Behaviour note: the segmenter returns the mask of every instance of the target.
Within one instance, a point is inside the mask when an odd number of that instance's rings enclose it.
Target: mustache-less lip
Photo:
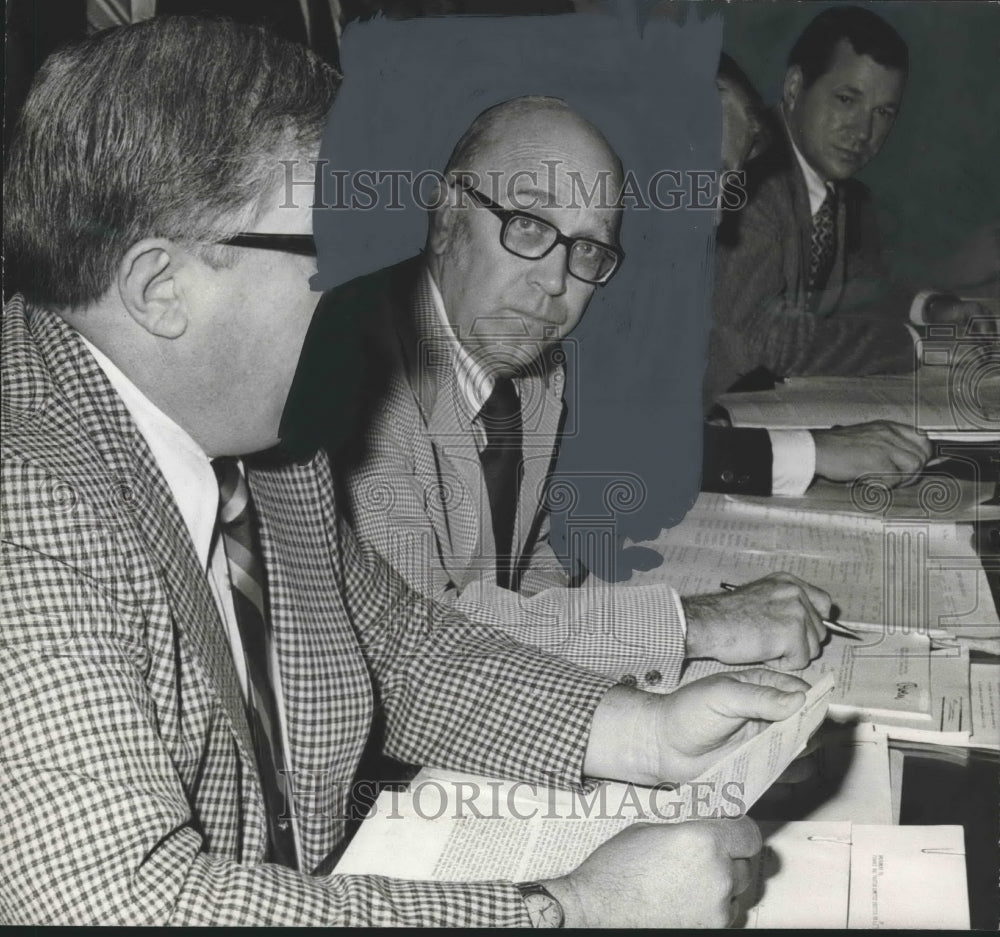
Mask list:
[[[548,315],[540,310],[524,310],[511,308],[505,311],[516,316],[531,319],[542,323],[546,325],[559,326],[565,323],[566,319],[564,316],[556,316]]]
[[[862,159],[864,156],[864,150],[857,150],[841,146],[835,146],[834,149],[846,157],[855,160]]]

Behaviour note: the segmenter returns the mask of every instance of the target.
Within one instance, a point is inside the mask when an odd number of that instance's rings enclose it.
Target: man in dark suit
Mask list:
[[[891,484],[902,484],[920,470],[932,451],[928,439],[910,428],[897,423],[875,422],[821,430],[783,431],[736,428],[707,423],[704,432],[701,490],[756,495],[801,496],[816,477],[848,483],[865,474],[877,474]],[[738,64],[723,52],[716,80],[722,112],[722,167],[725,172],[741,171],[746,161],[767,151],[773,137],[758,92]],[[720,251],[726,251],[725,243],[739,217],[723,211],[720,227]]]
[[[932,292],[913,295],[887,283],[871,194],[854,176],[878,154],[891,129],[901,103],[908,66],[907,46],[895,30],[873,12],[857,7],[836,6],[823,11],[807,27],[790,51],[774,144],[748,175],[749,201],[732,230],[720,232],[714,302],[714,325],[706,384],[707,403],[740,378],[764,368],[776,376],[804,374],[849,375],[908,372],[915,366],[911,324],[949,323],[961,328],[982,311],[976,303],[964,303],[953,295]]]
[[[387,751],[403,759],[575,788],[588,776],[653,783],[690,779],[766,721],[790,716],[801,704],[803,683],[790,675],[761,671],[711,678],[662,697],[611,683],[421,599],[339,522],[329,462],[323,455],[292,465],[273,452],[285,398],[317,300],[307,286],[315,268],[310,205],[288,206],[280,187],[280,160],[314,158],[338,81],[335,72],[303,48],[236,24],[166,17],[100,34],[49,58],[27,100],[6,176],[5,249],[15,295],[3,312],[0,507],[4,575],[0,598],[0,845],[0,916],[10,923],[524,925],[547,920],[592,926],[725,924],[761,839],[749,819],[635,828],[617,836],[569,874],[543,883],[440,883],[326,874],[325,858],[343,845],[354,777],[377,701],[385,716]]]

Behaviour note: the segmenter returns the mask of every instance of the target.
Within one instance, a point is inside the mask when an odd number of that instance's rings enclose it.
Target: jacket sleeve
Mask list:
[[[3,471],[3,580],[0,637],[0,816],[0,918],[9,923],[62,923],[234,925],[251,924],[528,925],[518,890],[503,881],[461,884],[398,881],[367,876],[312,876],[269,864],[242,864],[214,846],[202,829],[163,737],[151,682],[161,678],[177,648],[156,644],[147,631],[141,594],[150,583],[130,582],[129,558],[101,520],[86,504],[72,500],[73,486],[8,461]],[[208,760],[198,782],[238,797],[239,776],[220,772],[220,762]],[[188,725],[190,757],[198,759],[208,727],[193,714]]]
[[[369,544],[363,547],[348,524],[334,530],[333,554],[341,558],[342,589],[387,718],[386,752],[410,763],[435,764],[483,774],[578,788],[583,782],[583,761],[594,709],[613,682],[517,641],[497,628],[414,591]]]
[[[551,547],[544,522],[519,593],[496,586],[492,557],[484,557],[468,583],[455,584],[443,560],[447,545],[439,542],[428,512],[436,501],[415,471],[412,458],[413,442],[403,427],[406,421],[383,416],[377,425],[378,437],[370,449],[365,466],[350,481],[351,517],[361,541],[372,545],[413,589],[474,619],[488,623],[517,640],[614,679],[634,677],[640,685],[658,689],[677,685],[684,657],[685,641],[682,604],[675,590],[663,583],[638,586],[608,583],[591,576],[579,587],[567,587],[566,573]],[[461,558],[462,565],[474,565],[469,558]]]
[[[772,448],[767,430],[730,427],[705,424],[703,431],[703,455],[701,487],[702,491],[756,495],[770,495],[772,486]]]

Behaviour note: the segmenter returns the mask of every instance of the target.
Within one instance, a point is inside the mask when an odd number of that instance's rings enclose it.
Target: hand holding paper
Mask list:
[[[735,820],[707,820],[676,825],[634,824],[600,846],[568,875],[543,883],[564,907],[567,927],[654,927],[669,922],[671,927],[724,927],[731,923],[736,909],[732,899],[750,885],[750,859],[761,850],[761,834],[753,821],[746,818]]]
[[[687,685],[668,695],[654,695],[622,686],[611,687],[595,712],[584,767],[585,775],[651,785],[692,779],[772,722],[786,719],[802,707],[809,684],[793,676],[763,669],[751,669],[736,673],[718,674]]]

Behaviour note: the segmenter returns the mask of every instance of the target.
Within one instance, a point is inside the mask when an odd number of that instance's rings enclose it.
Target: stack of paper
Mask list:
[[[866,721],[884,727],[891,738],[961,745],[972,745],[972,705],[970,695],[970,664],[967,650],[958,646],[932,650],[929,638],[921,635],[887,635],[871,632],[858,641],[832,634],[823,653],[807,667],[794,673],[811,683],[830,675],[836,679],[836,688],[830,698],[829,718],[838,722]],[[683,685],[713,673],[746,669],[709,660],[698,660],[687,664],[682,680]]]
[[[810,429],[880,420],[891,420],[926,431],[931,437],[956,441],[976,441],[1000,438],[1000,376],[996,373],[995,362],[985,357],[962,368],[924,367],[914,375],[858,377],[795,377],[778,384],[773,390],[721,395],[718,403],[727,411],[733,426]]]
[[[726,495],[727,500],[776,509],[786,509],[824,515],[836,514],[865,515],[897,520],[909,520],[940,524],[969,523],[1000,520],[1000,504],[994,503],[983,493],[984,485],[978,479],[958,478],[931,467],[910,486],[888,488],[887,480],[877,475],[863,475],[852,484],[836,483],[817,479],[802,497]]]
[[[826,590],[838,606],[843,620],[879,624],[899,633],[924,632],[937,628],[971,638],[993,638],[1000,633],[1000,620],[968,529],[954,524],[885,519],[881,515],[843,514],[828,515],[729,500],[725,495],[702,493],[681,523],[660,533],[658,539],[641,544],[663,554],[664,562],[659,568],[634,573],[630,583],[669,582],[683,595],[718,592],[722,581],[741,584],[778,571],[787,571]]]
[[[888,736],[883,728],[867,723],[839,726],[828,723],[812,740],[807,750],[755,805],[749,813],[758,820],[809,821],[851,821],[857,823],[890,825],[899,821],[894,805]]]
[[[766,844],[753,863],[751,884],[740,898],[736,925],[751,928],[969,928],[963,830],[955,826],[909,827],[855,824],[850,821],[761,823]],[[605,815],[558,814],[559,793],[534,789],[530,796],[512,793],[512,784],[431,771],[417,776],[408,792],[383,791],[371,819],[366,820],[336,868],[334,874],[377,874],[400,878],[446,881],[507,880],[543,880],[569,873],[599,845],[635,820]],[[491,797],[473,796],[471,790],[496,792]],[[421,793],[431,785],[436,790],[433,799]]]
[[[337,869],[416,877],[488,879],[530,869],[535,877],[555,876],[570,870],[595,847],[626,827],[638,821],[676,823],[692,819],[719,819],[740,816],[765,793],[804,747],[825,716],[833,680],[826,678],[810,690],[803,706],[789,718],[771,724],[751,738],[731,748],[697,778],[667,789],[607,782],[588,792],[561,791],[538,785],[456,774],[438,769],[424,770],[412,783],[408,794],[386,790],[376,803],[376,816],[367,820]],[[384,863],[390,856],[399,856],[399,868]],[[392,822],[404,819],[430,822]]]
[[[849,822],[794,822],[785,824],[761,824],[766,844],[754,865],[755,881],[740,899],[741,913],[736,925],[752,928],[888,928],[969,929],[963,830],[957,826],[908,827],[853,824]]]

